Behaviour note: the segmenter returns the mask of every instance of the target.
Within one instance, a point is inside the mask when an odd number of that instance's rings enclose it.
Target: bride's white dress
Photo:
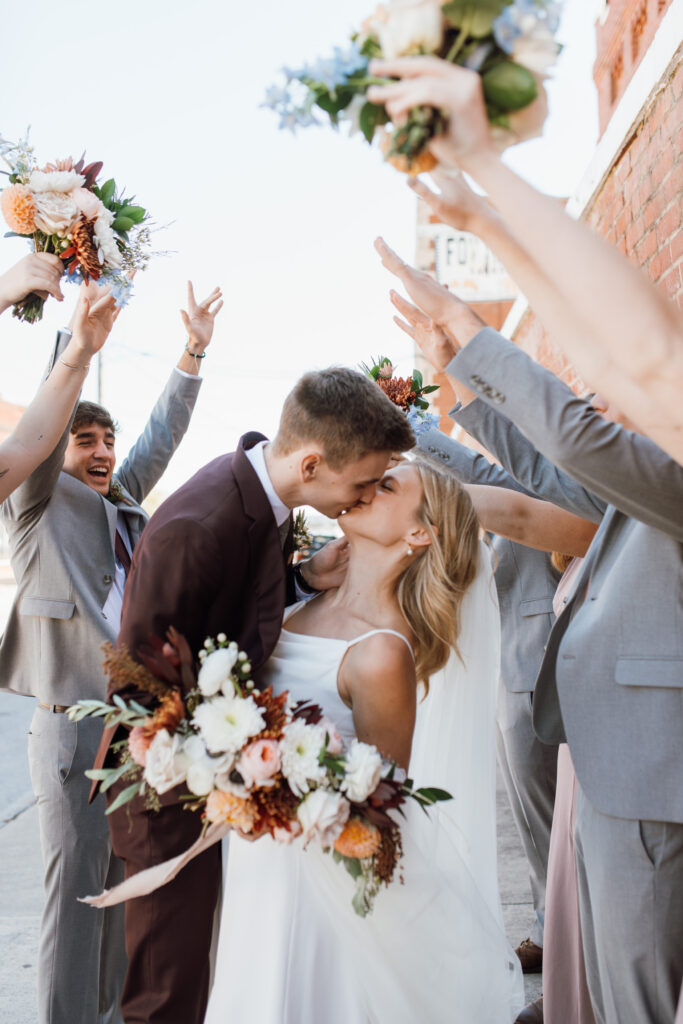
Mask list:
[[[504,935],[496,875],[494,710],[499,651],[499,628],[488,554],[483,547],[480,570],[463,607],[460,659],[453,655],[447,667],[430,681],[430,693],[419,706],[411,769],[416,784],[441,786],[453,794],[455,799],[431,811],[428,818],[414,805],[402,825],[404,848],[402,880],[379,892],[372,915],[362,920],[351,909],[353,882],[340,865],[311,845],[305,851],[298,841],[287,847],[264,837],[253,844],[231,835],[213,984],[205,1024],[447,1024],[510,1024],[525,1001],[519,963]],[[337,692],[337,672],[347,650],[369,634],[349,642],[288,632],[286,622],[262,683],[271,683],[277,693],[288,690],[294,700],[307,699],[319,704],[347,742],[354,736],[352,715]]]

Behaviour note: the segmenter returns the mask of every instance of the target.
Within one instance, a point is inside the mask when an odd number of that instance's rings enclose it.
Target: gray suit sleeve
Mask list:
[[[532,495],[549,501],[568,511],[599,524],[608,504],[582,485],[540,453],[522,432],[498,409],[478,398],[466,406],[457,406],[448,414],[452,418],[496,457],[510,474]]]
[[[2,516],[6,521],[16,522],[32,514],[39,518],[44,508],[51,497],[62,469],[77,400],[71,418],[53,451],[13,493],[2,503]],[[71,331],[59,330],[40,386],[50,374],[55,363],[71,338]]]
[[[201,385],[201,378],[182,374],[174,369],[151,413],[145,428],[116,473],[116,478],[138,503],[142,502],[161,477],[188,428]]]
[[[596,495],[626,514],[683,542],[683,466],[670,458],[651,440],[606,420],[555,376],[536,363],[524,352],[489,327],[480,332],[452,361],[448,370],[492,406],[504,406],[505,414],[544,456]]]
[[[514,478],[509,472],[497,465],[488,461],[483,455],[437,430],[429,430],[418,436],[417,447],[446,466],[463,483],[502,487],[531,496],[535,496]]]

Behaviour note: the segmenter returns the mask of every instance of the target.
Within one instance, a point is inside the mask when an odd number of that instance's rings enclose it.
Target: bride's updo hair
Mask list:
[[[445,665],[452,649],[459,653],[457,643],[461,626],[461,605],[465,592],[474,579],[477,571],[479,540],[479,524],[470,496],[455,476],[425,456],[418,455],[412,463],[418,470],[423,488],[423,499],[418,512],[418,519],[429,535],[431,542],[415,559],[399,579],[397,593],[400,607],[414,634],[417,678],[427,686],[430,677]]]

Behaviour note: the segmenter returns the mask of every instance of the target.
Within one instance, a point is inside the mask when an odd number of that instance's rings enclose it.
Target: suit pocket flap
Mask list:
[[[615,678],[617,683],[626,686],[637,686],[683,688],[683,659],[672,658],[668,659],[621,658],[616,661]]]
[[[35,616],[66,620],[71,618],[75,609],[75,602],[69,601],[64,601],[49,599],[24,597],[20,603],[19,610],[20,615],[31,616]]]
[[[520,602],[520,614],[523,616],[532,616],[532,615],[553,613],[553,602],[552,597],[546,597],[533,600],[528,600]]]

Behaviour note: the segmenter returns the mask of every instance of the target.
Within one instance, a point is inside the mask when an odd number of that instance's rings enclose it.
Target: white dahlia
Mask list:
[[[54,192],[67,193],[84,185],[85,181],[84,176],[73,171],[52,171],[48,172],[35,170],[31,174],[29,180],[29,186],[34,193]]]
[[[307,725],[302,719],[296,719],[285,727],[280,745],[282,771],[294,793],[300,795],[309,792],[309,784],[323,782],[326,776],[326,769],[319,764],[319,756],[325,741],[325,731],[320,725]]]
[[[194,713],[193,723],[198,729],[210,753],[214,754],[237,753],[249,738],[258,734],[264,727],[263,712],[251,697],[243,698],[235,696],[218,696],[199,705]]]

